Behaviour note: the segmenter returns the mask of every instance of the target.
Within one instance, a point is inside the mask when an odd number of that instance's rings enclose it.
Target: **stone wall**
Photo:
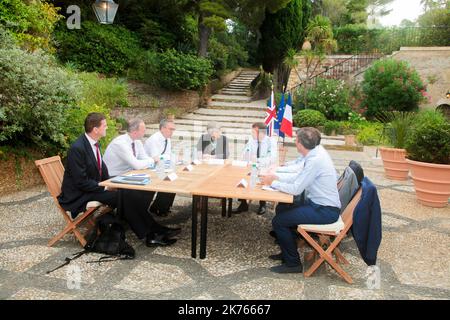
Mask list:
[[[38,170],[34,163],[34,161],[29,159],[19,158],[17,161],[15,157],[11,157],[6,160],[0,160],[0,194],[6,194],[16,192],[34,186],[44,184],[44,183]]]

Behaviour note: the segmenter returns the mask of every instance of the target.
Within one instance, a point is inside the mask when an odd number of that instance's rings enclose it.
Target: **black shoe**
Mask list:
[[[303,272],[303,268],[301,264],[297,266],[288,266],[285,264],[280,264],[282,265],[275,266],[270,268],[270,271],[277,273],[301,273]]]
[[[271,255],[270,254],[269,259],[273,260],[277,260],[284,261],[282,254],[283,253],[280,253],[278,254]]]
[[[265,206],[260,206],[257,212],[258,215],[262,215],[266,213],[266,206],[264,205]]]
[[[249,209],[248,204],[245,202],[240,202],[242,203],[238,206],[239,207],[231,212],[235,214],[240,214],[242,212],[247,212]]]
[[[159,211],[155,214],[158,216],[163,217],[167,217],[168,215],[168,211],[163,211],[165,212],[161,211]]]
[[[176,236],[181,233],[181,228],[176,228],[162,227],[162,233],[168,238],[172,238]]]
[[[147,236],[146,241],[146,246],[149,247],[164,246],[168,246],[173,244],[178,240],[176,239],[170,239],[168,238],[164,235],[156,235],[154,236]]]

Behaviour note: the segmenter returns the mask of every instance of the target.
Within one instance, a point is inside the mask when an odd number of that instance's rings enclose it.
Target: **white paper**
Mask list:
[[[150,176],[147,174],[129,174],[125,176],[136,177],[143,177],[147,178]]]
[[[208,159],[208,164],[211,165],[224,165],[225,162],[224,159],[210,159],[209,161]]]
[[[184,171],[192,171],[193,170],[193,166],[192,165],[188,165],[184,167],[183,170]]]
[[[270,186],[262,186],[262,190],[277,192],[279,192],[279,190],[275,189]]]
[[[245,167],[247,167],[247,163],[248,165],[247,161],[245,161],[233,160],[232,162],[232,166]]]
[[[176,173],[172,173],[168,175],[167,175],[165,179],[163,180],[168,180],[173,181],[177,179],[178,177]]]
[[[241,179],[237,185],[237,187],[240,187],[247,188],[248,184],[247,180],[245,179]]]

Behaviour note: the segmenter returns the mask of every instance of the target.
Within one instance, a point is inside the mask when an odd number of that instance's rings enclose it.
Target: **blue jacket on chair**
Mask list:
[[[361,199],[356,207],[354,211],[352,231],[354,239],[360,252],[361,256],[367,265],[376,265],[377,252],[381,242],[382,234],[381,209],[376,187],[366,176],[361,183],[362,191]]]

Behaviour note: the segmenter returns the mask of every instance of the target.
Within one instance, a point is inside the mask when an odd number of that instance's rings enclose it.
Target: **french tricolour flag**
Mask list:
[[[292,137],[293,133],[292,134],[293,129],[292,110],[292,102],[291,95],[289,92],[288,98],[286,103],[283,117],[280,128],[280,131],[287,135],[287,136]]]

